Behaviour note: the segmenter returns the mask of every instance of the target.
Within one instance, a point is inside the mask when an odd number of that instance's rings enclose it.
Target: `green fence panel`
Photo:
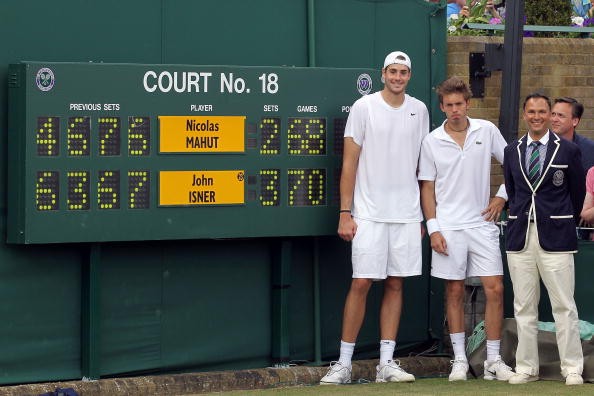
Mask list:
[[[307,66],[306,29],[306,2],[291,0],[260,0],[256,1],[224,0],[224,6],[220,0],[170,0],[163,2],[163,63],[220,64],[218,65]]]
[[[270,251],[266,241],[204,241],[168,246],[164,270],[164,290],[163,295],[162,342],[164,367],[180,367],[189,366],[206,368],[257,367],[268,363],[271,350],[271,285]]]
[[[380,69],[386,54],[395,50],[402,50],[412,58],[412,76],[407,91],[427,104],[432,116],[432,126],[436,127],[444,119],[437,102],[434,92],[434,87],[446,78],[445,61],[447,48],[445,32],[446,26],[445,11],[435,4],[423,0],[413,1],[401,1],[321,0],[315,2],[315,41],[316,66],[344,67],[348,65]]]
[[[81,377],[80,356],[81,351],[80,338],[81,326],[80,313],[81,297],[80,286],[82,253],[80,248],[69,246],[57,246],[24,248],[20,246],[4,246],[0,251],[0,287],[3,297],[0,306],[0,314],[2,321],[0,328],[0,383],[33,382]]]
[[[361,0],[263,0],[255,2],[235,1],[146,0],[87,2],[64,0],[58,6],[38,0],[23,2],[9,0],[0,5],[0,35],[5,38],[0,63],[0,289],[12,297],[0,305],[5,325],[0,328],[2,354],[0,384],[79,378],[86,374],[84,367],[103,376],[133,373],[264,366],[278,358],[311,361],[333,358],[337,354],[343,305],[351,275],[349,246],[335,237],[258,238],[238,240],[194,240],[29,246],[6,245],[8,133],[7,94],[8,64],[22,61],[81,62],[263,66],[306,66],[372,69],[378,71],[386,52],[402,48],[413,57],[413,77],[409,92],[430,104],[434,125],[442,118],[431,89],[445,77],[445,11],[424,0],[365,1]],[[424,275],[405,283],[405,305],[399,339],[400,346],[420,343],[435,336],[434,329],[441,323],[443,302],[439,287],[428,277],[428,251],[425,247]],[[359,357],[376,355],[381,289],[378,284],[370,293],[367,316],[358,345]],[[99,320],[97,339],[87,339],[88,314]],[[87,283],[97,287],[98,307],[83,297]],[[98,275],[82,271],[91,264]],[[98,345],[98,357],[86,355]],[[278,255],[279,246],[285,246],[287,255]]]
[[[100,373],[106,375],[134,371],[153,370],[162,366],[162,337],[163,293],[165,250],[164,246],[149,246],[145,244],[134,243],[126,245],[118,244],[103,247],[101,252],[100,275],[100,316],[101,320],[100,333]]]

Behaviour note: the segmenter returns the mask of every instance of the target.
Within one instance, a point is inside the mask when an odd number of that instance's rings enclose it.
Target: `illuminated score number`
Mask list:
[[[67,174],[68,185],[67,200],[67,206],[68,210],[86,210],[90,209],[90,173],[87,171],[69,171]]]
[[[97,191],[98,205],[99,209],[120,209],[120,171],[99,171],[98,176]]]
[[[321,206],[326,205],[326,196],[325,192],[326,176],[326,169],[288,169],[288,206]]]
[[[38,117],[36,141],[37,145],[37,154],[40,156],[59,156],[59,117]]]
[[[67,136],[68,156],[89,156],[90,152],[90,117],[70,117],[68,120]]]
[[[294,118],[288,118],[288,150],[290,155],[326,155],[326,118],[308,118],[310,117]]]
[[[55,171],[37,171],[36,188],[36,208],[40,211],[44,211],[59,210],[59,172]]]
[[[257,78],[261,81],[261,93],[268,93],[275,94],[278,90],[278,75],[275,73],[266,74],[268,73],[264,73]]]
[[[120,155],[120,117],[102,117],[98,119],[99,140],[99,156],[116,156]]]
[[[261,188],[260,201],[262,206],[279,206],[280,202],[280,169],[261,169],[260,172],[260,182]]]
[[[129,193],[128,206],[131,209],[146,209],[150,207],[150,171],[142,170],[136,170],[134,171],[128,171],[128,189]]]
[[[261,137],[260,154],[265,155],[275,155],[280,153],[281,144],[280,135],[280,117],[265,117],[261,119],[260,127],[261,133]]]
[[[150,118],[146,116],[129,116],[128,121],[129,127],[128,131],[129,135],[128,150],[130,156],[148,156],[150,153]]]

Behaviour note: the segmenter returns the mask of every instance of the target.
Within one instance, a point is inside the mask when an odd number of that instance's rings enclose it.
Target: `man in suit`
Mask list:
[[[575,99],[570,97],[562,97],[554,99],[551,116],[551,128],[553,132],[561,137],[574,143],[580,148],[582,157],[582,164],[586,173],[594,164],[594,141],[577,133],[576,130],[582,117],[584,110],[584,105]]]
[[[548,131],[551,115],[551,104],[549,98],[540,94],[530,94],[525,100],[523,106],[523,117],[528,129],[528,133],[506,147],[504,154],[504,174],[509,206],[508,229],[506,244],[508,263],[514,294],[514,309],[518,334],[518,344],[516,352],[516,374],[508,380],[512,384],[520,384],[538,380],[539,367],[537,337],[538,306],[540,294],[540,282],[541,278],[549,294],[557,331],[556,335],[561,365],[561,372],[569,386],[582,384],[583,357],[579,333],[577,308],[573,296],[575,279],[573,255],[577,250],[576,226],[585,192],[584,175],[579,147]]]
[[[584,111],[584,105],[573,98],[569,97],[561,97],[554,99],[551,116],[551,128],[555,134],[574,143],[580,148],[583,168],[585,172],[594,166],[594,141],[576,132]],[[580,230],[578,237],[586,240],[590,239],[590,231],[586,230]],[[590,223],[583,221],[581,225],[585,227],[591,226]]]

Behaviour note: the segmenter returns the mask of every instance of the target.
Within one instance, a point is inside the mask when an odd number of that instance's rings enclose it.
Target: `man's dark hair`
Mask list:
[[[551,102],[550,98],[543,94],[536,92],[534,93],[532,93],[527,96],[526,97],[523,103],[523,109],[525,110],[526,105],[529,99],[544,99],[547,103],[550,111],[551,107]]]
[[[584,111],[584,107],[582,103],[578,102],[575,98],[569,97],[559,97],[561,98],[556,98],[554,101],[555,104],[560,103],[566,103],[570,105],[571,105],[572,111],[572,118],[576,118],[581,120]]]

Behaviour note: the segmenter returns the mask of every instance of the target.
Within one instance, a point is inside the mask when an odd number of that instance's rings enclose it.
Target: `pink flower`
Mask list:
[[[500,18],[494,18],[496,17],[489,19],[489,24],[502,24],[502,22]]]

